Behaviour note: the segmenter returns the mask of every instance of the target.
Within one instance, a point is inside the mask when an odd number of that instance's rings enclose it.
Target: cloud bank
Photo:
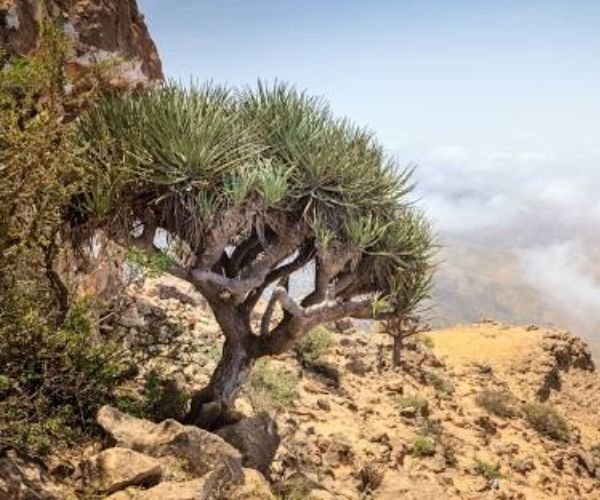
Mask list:
[[[534,288],[550,306],[565,311],[566,327],[579,330],[590,338],[600,339],[600,195],[600,148],[575,151],[529,150],[513,150],[448,145],[410,153],[418,159],[418,194],[424,207],[435,222],[442,243],[459,241],[476,252],[501,249],[513,252],[521,265],[523,282]]]

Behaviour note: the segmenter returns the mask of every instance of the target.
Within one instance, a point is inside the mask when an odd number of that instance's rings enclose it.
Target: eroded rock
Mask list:
[[[267,474],[280,443],[280,438],[278,434],[277,425],[267,414],[262,414],[256,417],[243,419],[235,424],[224,427],[218,430],[217,434],[234,447],[241,452],[244,466],[259,470],[262,474]]]
[[[66,35],[72,40],[75,52],[70,65],[83,66],[107,60],[116,56],[124,59],[119,76],[133,83],[161,80],[163,76],[160,58],[135,0],[116,0],[109,2],[98,2],[87,0],[49,0],[45,2],[34,2],[26,0],[6,0],[0,3],[0,42],[9,53],[24,54],[35,48],[38,42],[43,19],[48,15],[54,23],[62,28]]]
[[[156,458],[160,457],[171,456],[184,460],[192,474],[199,476],[216,469],[225,468],[232,471],[233,481],[241,481],[241,456],[239,452],[220,437],[216,435],[193,426],[185,426],[174,420],[169,419],[157,424],[125,414],[109,406],[104,406],[99,410],[97,419],[99,424],[107,433],[113,444],[140,452]]]
[[[206,500],[210,498],[210,492],[208,487],[206,478],[198,478],[193,480],[180,482],[165,482],[146,490],[141,490],[132,488],[113,494],[104,500],[202,500]]]
[[[76,478],[80,478],[84,485],[109,493],[118,491],[130,486],[151,485],[158,483],[162,475],[162,468],[159,462],[151,457],[129,449],[116,447],[105,450],[81,463],[75,474]]]

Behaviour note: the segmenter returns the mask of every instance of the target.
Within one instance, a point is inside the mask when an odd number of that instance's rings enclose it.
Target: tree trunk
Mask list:
[[[402,334],[399,333],[393,336],[393,351],[392,358],[393,366],[401,366],[402,356],[403,339]]]
[[[235,401],[248,377],[256,359],[249,352],[247,343],[238,340],[226,339],[223,348],[222,356],[214,372],[208,385],[193,396],[190,409],[183,423],[195,425],[204,429],[213,430],[231,423]]]

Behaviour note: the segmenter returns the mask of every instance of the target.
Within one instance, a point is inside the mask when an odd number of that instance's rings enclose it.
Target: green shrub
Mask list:
[[[399,404],[401,408],[413,407],[421,417],[426,417],[429,415],[429,404],[427,400],[417,395],[407,395],[400,398]]]
[[[218,363],[222,356],[222,347],[218,345],[214,344],[204,348],[203,353],[206,358],[216,363]]]
[[[515,403],[515,399],[509,392],[503,391],[484,390],[475,397],[476,404],[492,414],[500,417],[509,418],[515,417],[518,413]]]
[[[144,416],[151,419],[159,422],[168,418],[181,419],[185,415],[190,395],[181,390],[174,380],[164,377],[157,368],[151,370],[147,375],[142,393],[144,400]]]
[[[70,249],[65,243],[76,231],[71,225],[66,232],[66,221],[75,222],[77,218],[73,197],[85,190],[88,179],[75,137],[74,118],[81,107],[90,104],[96,94],[90,91],[81,101],[76,92],[64,93],[65,84],[77,89],[77,81],[69,80],[64,70],[69,47],[61,28],[43,24],[37,49],[26,58],[0,58],[0,193],[0,435],[4,441],[43,454],[60,441],[68,441],[93,428],[94,414],[99,405],[111,401],[115,386],[132,373],[116,341],[100,337],[88,303],[75,302],[68,282],[58,273],[59,263],[69,263]]]
[[[0,433],[6,441],[42,454],[47,451],[53,442],[73,440],[80,433],[92,428],[96,410],[101,405],[112,401],[114,388],[132,374],[130,367],[125,361],[118,345],[108,340],[95,344],[91,339],[91,328],[87,306],[81,302],[72,307],[63,322],[55,323],[40,305],[47,304],[47,299],[36,300],[37,295],[25,296],[20,289],[13,294],[3,293],[3,309],[0,313],[0,376],[4,382],[0,397]]]
[[[424,418],[419,428],[419,434],[426,436],[429,436],[437,438],[443,434],[443,428],[441,422],[438,420],[433,420],[429,418]]]
[[[431,349],[434,348],[435,344],[433,339],[430,335],[422,334],[418,334],[414,336],[414,338],[415,342],[420,343],[427,347]]]
[[[541,434],[557,441],[568,441],[569,437],[569,426],[565,419],[550,405],[546,403],[530,403],[523,406],[523,412],[530,425]]]
[[[279,488],[279,495],[276,497],[282,500],[315,500],[314,496],[310,494],[312,489],[309,480],[300,476],[298,476],[293,478]]]
[[[168,270],[172,266],[172,261],[169,256],[162,252],[155,255],[149,256],[143,251],[135,247],[132,247],[127,250],[127,260],[140,278],[151,278],[159,276]]]
[[[427,382],[432,385],[436,392],[441,396],[448,396],[454,392],[454,385],[448,380],[438,374],[434,372],[426,372],[426,378]]]
[[[318,326],[307,333],[298,346],[297,351],[299,358],[304,364],[311,364],[319,360],[329,353],[335,345],[335,339],[333,334],[325,326]]]
[[[297,398],[297,377],[284,368],[277,366],[268,360],[263,359],[258,361],[255,365],[250,376],[245,391],[253,407],[257,410],[280,410],[289,407]]]
[[[500,464],[492,464],[476,458],[475,463],[474,469],[477,474],[484,476],[488,480],[501,478],[502,474],[500,472]]]
[[[426,436],[420,435],[413,441],[411,452],[414,456],[418,457],[431,456],[435,454],[435,448],[433,440]]]

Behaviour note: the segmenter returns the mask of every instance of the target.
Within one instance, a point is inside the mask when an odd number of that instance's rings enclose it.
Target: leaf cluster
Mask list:
[[[151,218],[171,235],[185,242],[199,256],[216,224],[234,224],[218,218],[234,208],[246,223],[226,243],[233,248],[256,230],[264,242],[267,227],[284,238],[292,223],[304,222],[310,228],[315,252],[322,258],[334,247],[356,247],[365,262],[356,293],[379,293],[387,308],[403,315],[413,311],[429,294],[435,243],[430,225],[422,212],[416,209],[409,197],[412,187],[412,168],[401,170],[370,131],[334,116],[326,102],[280,82],[270,85],[259,82],[256,88],[237,90],[210,84],[185,88],[172,83],[133,96],[117,95],[103,100],[79,121],[79,140],[86,146],[88,168],[93,179],[85,195],[84,209],[93,223],[107,225],[126,236],[137,222]]]

